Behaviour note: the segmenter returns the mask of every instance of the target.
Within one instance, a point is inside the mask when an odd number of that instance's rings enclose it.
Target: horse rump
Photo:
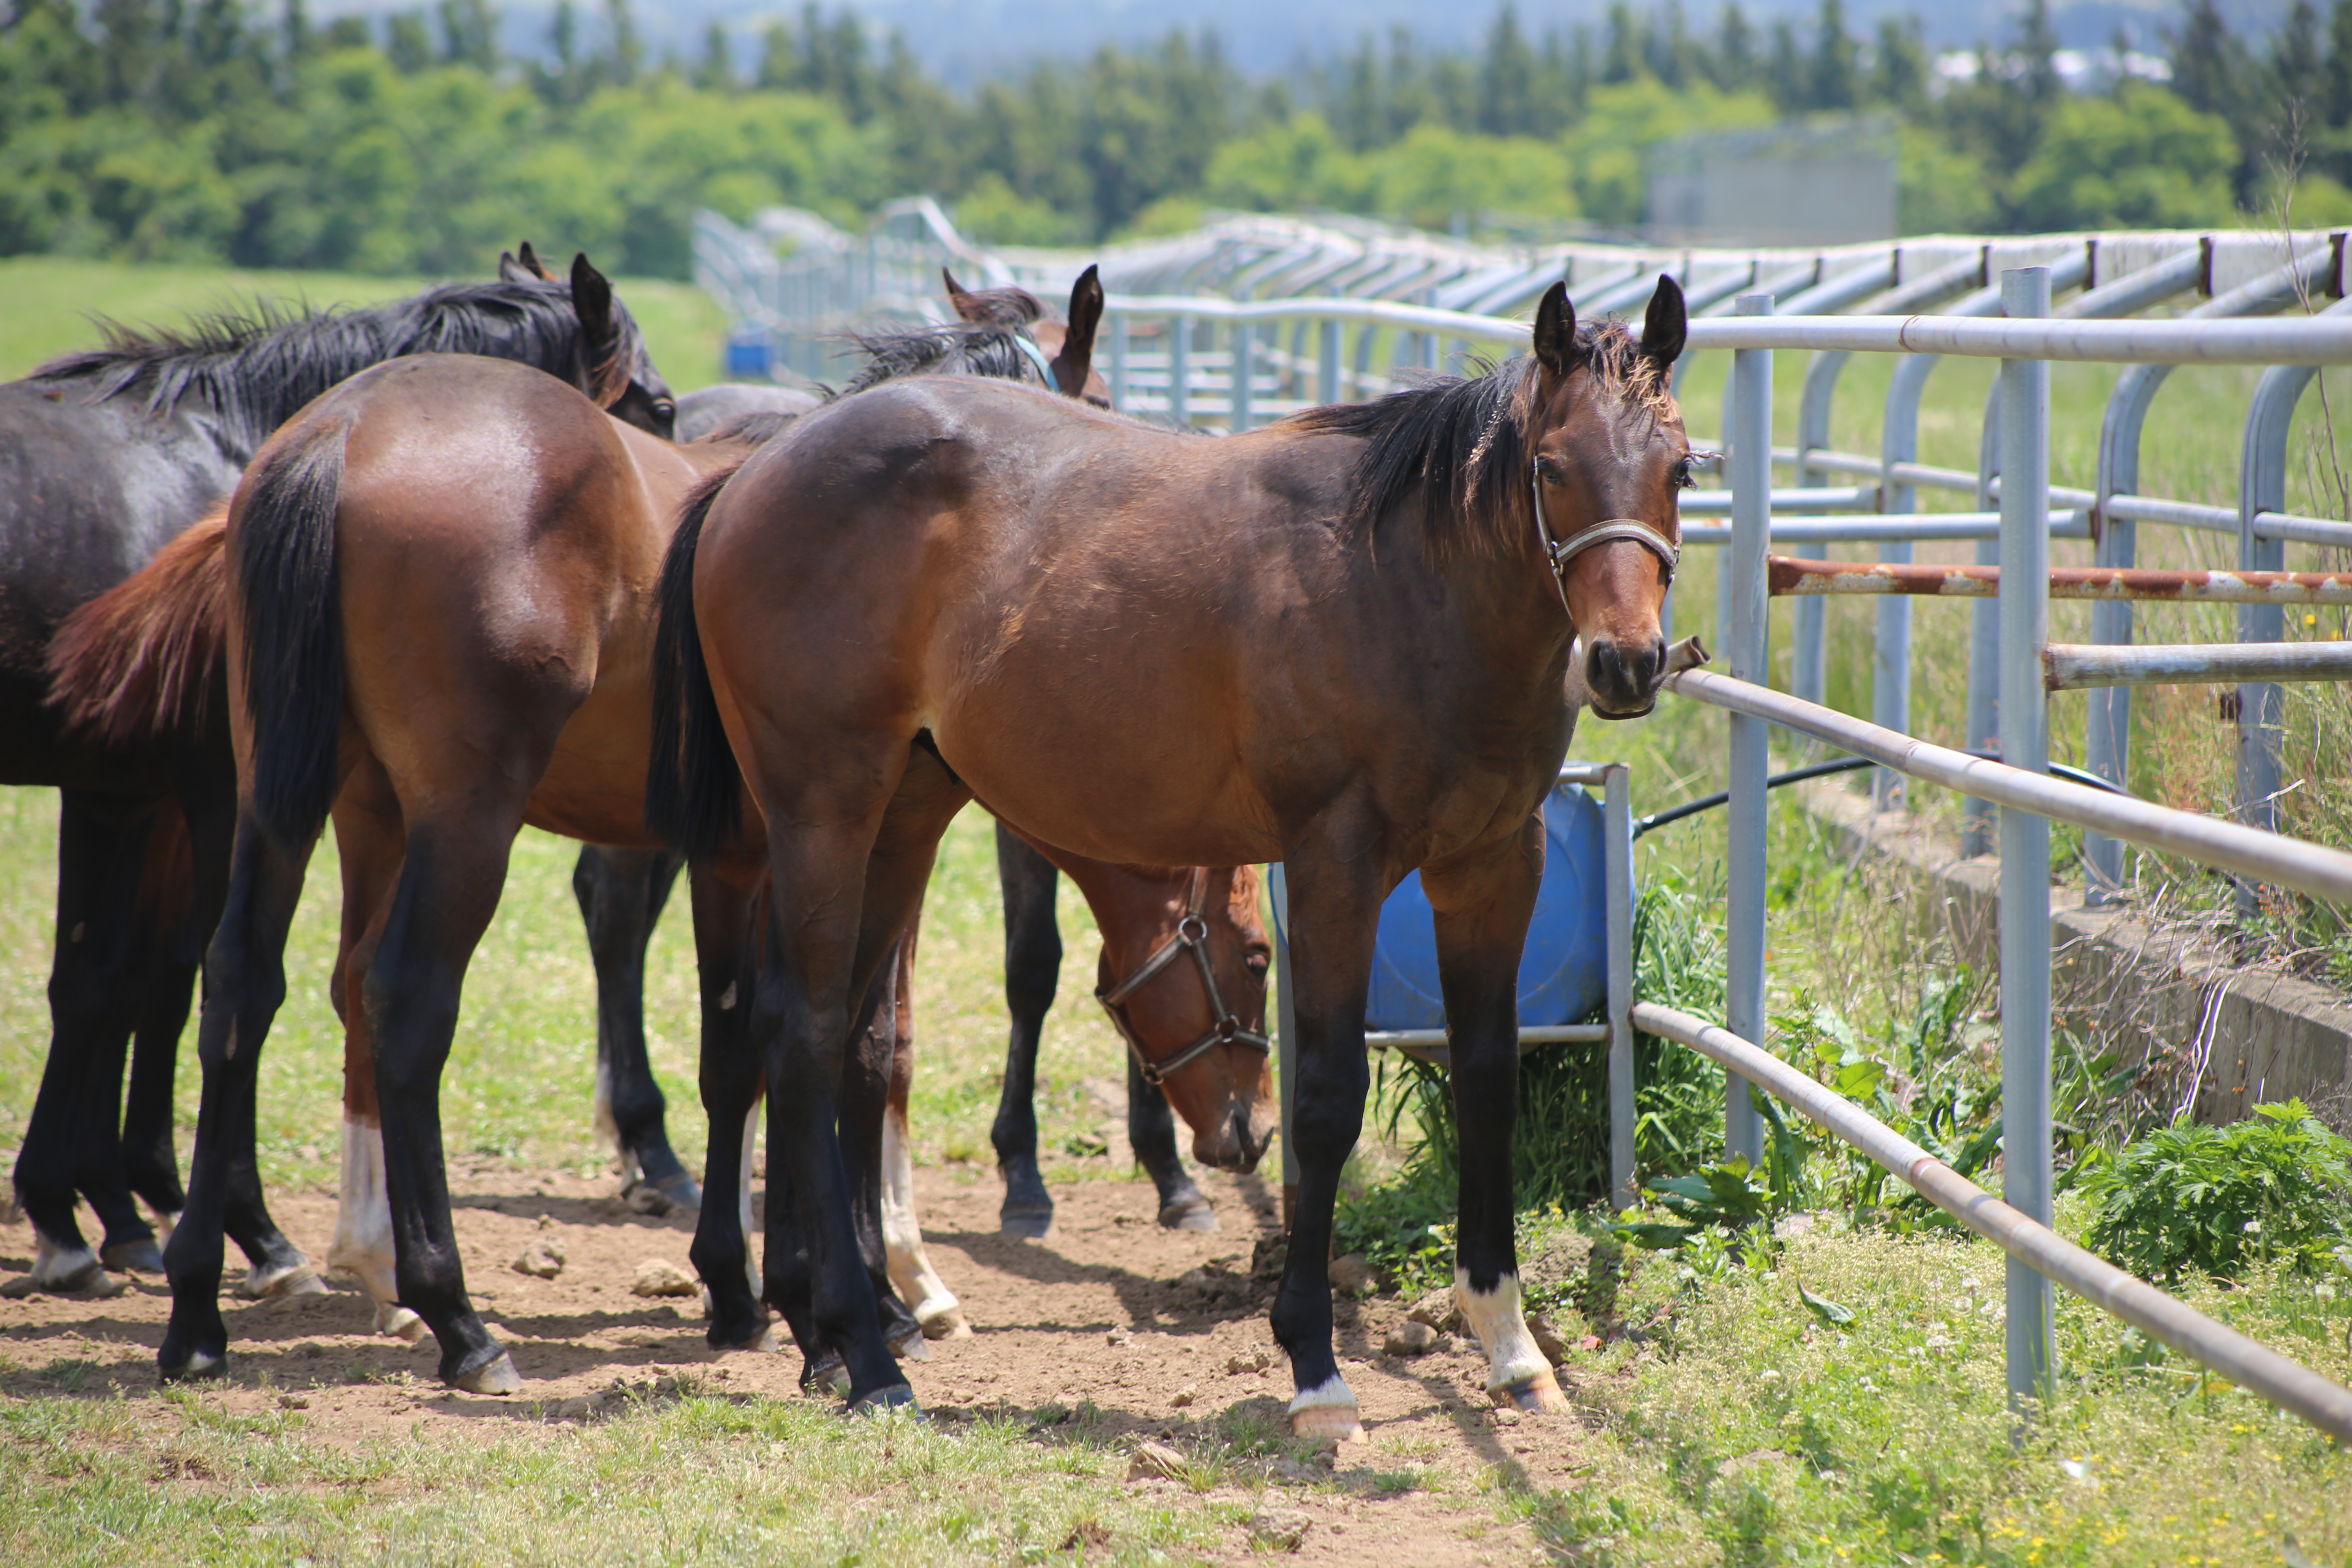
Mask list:
[[[226,503],[225,500],[171,542],[142,570],[72,612],[60,625],[46,658],[51,679],[50,705],[61,710],[68,725],[112,748],[202,738],[215,712],[214,697],[225,681],[225,637],[227,617]]]
[[[699,637],[693,599],[693,580],[699,537],[712,503],[740,463],[714,472],[699,482],[681,504],[678,521],[663,560],[656,589],[656,626],[653,658],[654,724],[646,796],[646,823],[648,830],[693,861],[707,861],[728,848],[740,837],[741,778],[717,708]]]
[[[336,522],[349,425],[340,418],[316,420],[260,456],[241,485],[235,511],[239,523],[234,565],[244,615],[247,705],[253,727],[252,806],[258,825],[284,849],[299,855],[320,832],[339,787],[338,748],[345,694],[344,652],[335,547]]]

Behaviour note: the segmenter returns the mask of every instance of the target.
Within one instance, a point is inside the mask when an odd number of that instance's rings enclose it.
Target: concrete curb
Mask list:
[[[2052,889],[2053,1005],[2056,1023],[2108,1043],[2123,1062],[2147,1062],[2160,1068],[2156,1084],[2175,1107],[2190,1107],[2199,1121],[2223,1124],[2249,1117],[2255,1104],[2299,1098],[2339,1131],[2352,1123],[2352,1000],[2289,973],[2278,962],[2242,965],[2210,933],[2184,922],[2151,923],[2131,910],[2085,909],[2079,886]],[[1874,852],[1904,868],[1930,894],[1942,900],[1958,955],[1981,969],[1998,964],[1998,858],[1962,858],[1956,837],[1932,831],[1905,811],[1874,812],[1869,798],[1826,780],[1797,787],[1802,809],[1831,830],[1845,856]]]

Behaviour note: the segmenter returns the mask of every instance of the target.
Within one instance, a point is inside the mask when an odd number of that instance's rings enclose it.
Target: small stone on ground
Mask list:
[[[693,1274],[665,1259],[648,1258],[638,1266],[632,1288],[634,1295],[647,1298],[696,1296],[701,1288]]]

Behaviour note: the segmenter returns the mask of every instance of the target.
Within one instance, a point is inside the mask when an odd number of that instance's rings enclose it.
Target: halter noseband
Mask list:
[[[1664,567],[1670,588],[1679,564],[1680,545],[1652,523],[1634,518],[1606,519],[1580,531],[1564,542],[1553,539],[1541,501],[1541,469],[1531,466],[1531,506],[1539,541],[1564,610],[1573,617],[1565,595],[1565,573],[1570,562],[1584,552],[1603,544],[1622,541],[1636,542],[1659,558]]]
[[[1205,868],[1192,870],[1186,910],[1174,935],[1162,943],[1126,979],[1097,993],[1148,1084],[1160,1088],[1167,1078],[1222,1044],[1242,1044],[1264,1055],[1270,1055],[1272,1043],[1267,1035],[1244,1029],[1223,999],[1208,952],[1208,931],[1204,917],[1208,874]],[[1157,1063],[1149,1058],[1124,1011],[1125,1004],[1142,987],[1189,951],[1195,961],[1215,1021],[1207,1031],[1183,1048]]]

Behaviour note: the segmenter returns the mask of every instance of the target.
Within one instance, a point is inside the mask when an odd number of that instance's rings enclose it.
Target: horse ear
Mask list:
[[[960,320],[971,322],[980,322],[987,320],[988,309],[985,302],[961,287],[950,269],[942,266],[941,274],[949,300]]]
[[[530,242],[526,240],[519,247],[519,263],[539,280],[551,282],[556,280],[553,275],[537,255]]]
[[[1671,365],[1681,353],[1686,342],[1687,316],[1684,294],[1673,277],[1662,273],[1646,313],[1641,343],[1642,353],[1662,370]]]
[[[1576,317],[1563,281],[1555,281],[1542,297],[1532,332],[1533,351],[1542,371],[1553,382],[1563,380],[1580,363],[1576,340]]]
[[[525,269],[510,252],[502,251],[499,259],[497,276],[500,281],[511,283],[534,279],[534,275]]]
[[[1091,358],[1097,331],[1107,300],[1096,266],[1090,264],[1075,284],[1069,300],[1064,344],[1051,363],[1058,389],[1066,396],[1081,396],[1091,371]]]
[[[610,406],[626,388],[630,370],[620,361],[621,333],[610,281],[590,263],[584,253],[577,253],[572,268],[571,289],[573,309],[581,329],[581,363],[585,373],[585,391],[602,406]]]

